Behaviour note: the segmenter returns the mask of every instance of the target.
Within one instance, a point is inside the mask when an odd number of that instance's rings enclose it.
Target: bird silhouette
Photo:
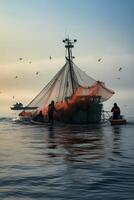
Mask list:
[[[98,61],[99,62],[103,59],[101,58],[99,58]]]
[[[122,70],[122,67],[121,67],[117,70],[120,71]]]
[[[52,58],[50,55],[49,57],[50,61]]]
[[[24,59],[20,57],[19,59],[20,61]]]
[[[37,75],[40,73],[37,71],[36,74]]]

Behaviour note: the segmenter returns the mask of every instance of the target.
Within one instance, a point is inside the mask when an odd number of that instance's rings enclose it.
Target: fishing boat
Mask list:
[[[23,104],[19,102],[20,103],[16,102],[16,104],[14,104],[11,108],[11,110],[19,110],[23,109]]]
[[[72,50],[77,40],[71,40],[67,38],[62,42],[65,44],[66,54],[66,61],[64,65],[56,74],[52,79],[42,90],[25,108],[25,112],[22,112],[18,115],[22,117],[27,116],[31,116],[41,111],[46,119],[48,118],[48,106],[52,100],[55,102],[55,106],[57,111],[54,115],[54,120],[61,121],[67,123],[100,123],[101,121],[103,102],[108,100],[114,94],[113,90],[109,89],[105,86],[104,82],[98,81],[94,79],[89,76],[77,66],[73,61],[74,57],[72,54]],[[27,115],[26,110],[29,110]]]

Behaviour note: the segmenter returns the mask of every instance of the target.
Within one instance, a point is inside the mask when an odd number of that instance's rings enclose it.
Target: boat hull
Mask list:
[[[87,102],[83,101],[76,104],[70,105],[66,108],[68,109],[64,109],[64,107],[61,109],[57,111],[59,112],[54,113],[54,119],[57,121],[61,121],[67,123],[75,123],[82,124],[99,123],[101,122],[102,106],[103,106],[100,102],[96,102],[96,101],[85,103]]]
[[[110,120],[111,125],[122,125],[127,123],[128,122],[124,119],[118,119],[116,120]]]
[[[38,125],[43,125],[47,123],[48,122],[43,121],[45,122],[37,121],[32,119],[29,121],[33,124]]]

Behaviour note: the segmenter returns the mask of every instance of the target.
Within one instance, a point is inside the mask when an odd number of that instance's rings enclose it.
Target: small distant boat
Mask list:
[[[117,120],[113,119],[110,119],[111,126],[112,125],[122,125],[127,123],[126,119],[115,119]]]
[[[11,110],[19,110],[23,109],[23,104],[19,102],[20,103],[16,102],[16,104],[14,104],[11,108]]]
[[[11,107],[9,108],[12,110],[34,110],[38,108],[39,107],[27,107],[26,105],[24,108],[22,103],[17,103],[15,104]]]

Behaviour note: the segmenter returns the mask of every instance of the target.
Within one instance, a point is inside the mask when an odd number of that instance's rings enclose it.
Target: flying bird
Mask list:
[[[40,72],[36,72],[36,75],[40,74],[38,73]]]
[[[121,67],[117,70],[120,71],[122,70],[122,67]]]
[[[20,61],[24,59],[20,57],[19,59]]]
[[[98,61],[99,62],[103,59],[101,58],[99,58]]]
[[[50,61],[52,58],[50,55],[49,57]]]

